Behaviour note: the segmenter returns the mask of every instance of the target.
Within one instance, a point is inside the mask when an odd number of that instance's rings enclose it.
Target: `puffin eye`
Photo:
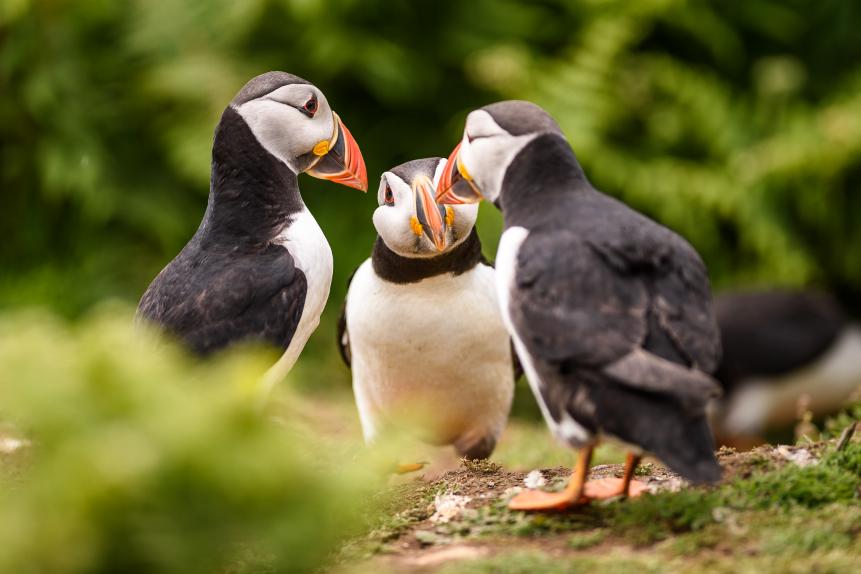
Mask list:
[[[389,186],[386,186],[384,197],[384,204],[393,206],[395,203],[393,192]]]
[[[309,117],[313,117],[316,112],[318,108],[318,104],[316,96],[312,96],[304,105],[302,109]]]

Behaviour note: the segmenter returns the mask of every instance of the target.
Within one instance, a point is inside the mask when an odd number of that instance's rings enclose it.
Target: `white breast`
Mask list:
[[[508,335],[502,323],[495,292],[492,268],[482,265],[457,277],[447,274],[404,285],[383,281],[374,272],[368,259],[356,272],[348,292],[346,313],[351,351],[354,389],[366,441],[373,441],[384,423],[408,428],[430,442],[448,444],[465,437],[498,436],[506,422],[513,393],[513,369]]]
[[[273,242],[284,246],[293,257],[296,267],[304,273],[307,283],[307,291],[300,321],[288,347],[277,363],[266,373],[263,385],[266,396],[272,387],[284,378],[296,362],[308,339],[318,326],[320,317],[329,295],[333,270],[333,258],[331,249],[321,229],[310,212],[305,209],[292,217],[290,222]]]
[[[503,320],[509,332],[533,393],[547,424],[558,439],[567,444],[582,444],[591,440],[591,433],[565,413],[559,423],[554,420],[542,397],[541,389],[544,384],[539,377],[531,357],[522,342],[511,320],[510,311],[510,294],[515,285],[516,277],[517,255],[522,244],[529,234],[528,230],[522,227],[513,226],[505,230],[500,240],[496,260],[496,280]]]

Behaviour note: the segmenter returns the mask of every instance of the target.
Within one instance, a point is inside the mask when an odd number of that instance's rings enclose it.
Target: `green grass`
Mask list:
[[[834,452],[833,443],[825,448],[818,464],[803,468],[753,453],[747,462],[753,474],[714,488],[692,488],[640,497],[634,500],[597,503],[570,513],[531,514],[508,511],[505,499],[494,499],[480,507],[469,509],[451,523],[434,525],[425,522],[416,537],[422,546],[444,548],[452,544],[493,545],[495,556],[450,564],[442,573],[600,572],[842,572],[855,571],[861,562],[861,475],[857,474],[861,457],[861,442],[855,441],[842,452]],[[389,531],[402,534],[410,530],[409,516],[421,521],[428,516],[427,506],[435,493],[447,490],[443,482],[420,487],[413,500],[389,517]],[[487,463],[470,465],[476,480],[484,480],[496,467]]]
[[[452,565],[441,570],[442,574],[533,574],[537,572],[544,574],[593,574],[598,571],[604,574],[643,574],[660,571],[658,564],[648,564],[643,561],[613,555],[603,558],[559,558],[535,551],[523,551],[499,555],[492,558]]]
[[[737,499],[739,504],[751,508],[767,508],[771,507],[792,508],[799,505],[812,508],[835,502],[849,502],[858,500],[861,478],[861,443],[850,443],[843,452],[826,452],[820,463],[802,468],[790,465],[774,472],[755,474],[748,479],[735,481],[725,495]]]
[[[509,511],[503,499],[489,499],[447,524],[430,524],[426,520],[432,513],[431,503],[436,495],[459,487],[445,482],[404,484],[393,488],[379,499],[378,511],[368,521],[367,536],[352,543],[339,562],[349,572],[366,567],[377,574],[380,567],[366,559],[381,556],[395,563],[403,553],[403,540],[410,540],[424,551],[443,551],[456,544],[491,545],[493,556],[451,564],[443,568],[444,573],[595,572],[854,572],[861,556],[861,501],[857,495],[861,480],[861,440],[858,436],[842,453],[833,452],[833,443],[820,451],[821,462],[803,469],[766,452],[752,452],[744,458],[745,475],[716,488],[698,488],[643,496],[635,500],[597,504],[566,514],[529,514]],[[540,420],[513,420],[491,460],[463,465],[479,484],[493,479],[494,473],[572,465],[574,452],[555,443]],[[609,445],[600,448],[596,463],[621,462],[623,453]],[[644,478],[661,469],[659,463],[649,462],[639,467],[637,475]],[[547,489],[561,487],[566,477],[548,479]],[[392,572],[411,571],[410,565],[402,569],[394,566]]]
[[[574,536],[568,540],[567,545],[570,548],[574,550],[582,550],[596,546],[600,544],[607,539],[608,533],[606,530],[595,530],[595,531],[580,533]]]
[[[524,421],[515,419],[511,421],[503,434],[497,449],[491,459],[509,470],[529,470],[562,466],[569,467],[573,465],[576,455],[572,449],[560,443],[553,438],[543,421],[537,420]],[[625,453],[613,444],[603,444],[596,449],[593,458],[593,465],[620,463],[624,461]]]
[[[632,553],[623,549],[612,550],[602,555],[584,556],[580,554],[569,556],[556,556],[536,550],[499,553],[492,557],[458,563],[452,563],[440,570],[441,574],[555,574],[569,573],[634,574],[665,573],[698,574],[704,572],[719,574],[736,574],[740,573],[761,574],[805,573],[812,572],[841,574],[858,571],[859,561],[857,545],[838,551],[824,551],[818,550],[802,555],[791,554],[775,555],[752,551],[729,554],[710,552],[695,557],[687,556],[674,556],[661,551]]]
[[[720,503],[721,498],[719,493],[713,491],[693,490],[683,490],[676,493],[666,493],[655,495],[645,495],[636,500],[614,503],[600,510],[601,520],[614,531],[630,542],[639,545],[650,544],[667,538],[675,534],[699,530],[715,521],[715,509]]]
[[[582,532],[571,538],[568,544],[571,554],[537,549],[496,552],[493,556],[463,563],[451,564],[441,570],[443,574],[471,573],[516,574],[524,573],[591,572],[611,573],[644,572],[715,573],[856,572],[861,560],[861,508],[856,504],[832,504],[813,509],[797,508],[792,513],[777,509],[719,513],[721,521],[712,523],[700,529],[679,533],[663,542],[644,547],[632,545],[625,537],[619,539],[613,528]],[[515,543],[505,543],[506,547],[516,548]]]

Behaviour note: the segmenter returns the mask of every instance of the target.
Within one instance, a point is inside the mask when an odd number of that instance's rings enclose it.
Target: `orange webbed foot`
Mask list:
[[[584,505],[589,503],[590,498],[582,496],[578,497],[568,491],[556,492],[548,492],[537,490],[528,490],[520,493],[510,500],[508,506],[510,510],[531,511],[565,510],[570,508]]]
[[[636,497],[649,490],[647,485],[642,482],[631,480],[626,493],[625,488],[624,479],[620,478],[607,477],[588,481],[585,486],[585,495],[591,499],[602,500],[625,496],[632,497]]]
[[[426,462],[420,462],[416,463],[408,463],[398,464],[395,470],[395,474],[406,474],[418,471],[424,468],[428,463]]]

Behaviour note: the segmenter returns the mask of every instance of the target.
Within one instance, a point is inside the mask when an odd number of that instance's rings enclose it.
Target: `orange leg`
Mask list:
[[[633,480],[634,473],[641,460],[641,456],[629,452],[626,457],[626,461],[623,478],[619,479],[614,477],[598,479],[589,482],[586,489],[586,495],[591,499],[604,499],[620,497],[635,497],[639,495],[647,489],[646,484]]]
[[[641,460],[641,456],[628,452],[626,456],[626,465],[624,470],[623,481],[619,494],[619,495],[628,497],[630,493],[630,489],[635,471]]]
[[[397,465],[394,472],[396,474],[407,474],[413,472],[418,471],[428,464],[427,462],[420,462],[416,463],[402,463]]]
[[[562,492],[552,493],[536,490],[525,491],[514,497],[509,503],[509,508],[513,510],[529,510],[533,511],[550,510],[563,510],[573,506],[587,504],[590,500],[585,494],[586,479],[588,474],[593,450],[592,445],[580,449],[575,467],[568,485]]]

